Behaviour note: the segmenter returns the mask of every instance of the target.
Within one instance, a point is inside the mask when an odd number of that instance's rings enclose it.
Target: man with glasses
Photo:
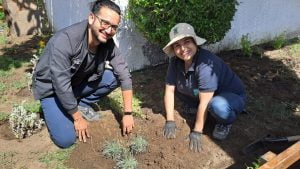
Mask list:
[[[35,98],[40,100],[48,130],[53,141],[58,147],[65,148],[69,147],[75,143],[77,136],[80,141],[86,142],[90,135],[88,128],[88,121],[92,121],[99,120],[100,114],[96,113],[97,103],[101,98],[107,95],[120,85],[122,90],[123,102],[122,135],[131,134],[134,125],[134,121],[132,115],[132,83],[130,74],[127,65],[118,48],[116,47],[112,38],[116,33],[120,20],[121,12],[119,6],[109,0],[97,0],[91,4],[91,12],[86,20],[63,29],[54,34],[47,44],[44,53],[40,58],[33,75],[33,91]]]

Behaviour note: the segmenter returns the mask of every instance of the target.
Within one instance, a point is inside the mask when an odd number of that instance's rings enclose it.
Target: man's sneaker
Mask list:
[[[183,113],[189,115],[196,115],[196,114],[198,110],[197,108],[190,107],[190,106],[184,103],[183,102],[182,109]]]
[[[229,133],[232,126],[231,124],[227,125],[223,124],[216,124],[214,129],[213,132],[213,136],[215,139],[222,140],[226,139]]]
[[[78,108],[80,111],[82,115],[86,120],[91,121],[95,121],[100,120],[100,114],[94,111],[93,108],[84,107],[79,105]]]
[[[98,104],[96,103],[89,103],[89,105],[93,110],[97,112],[98,111],[100,111],[100,108]]]

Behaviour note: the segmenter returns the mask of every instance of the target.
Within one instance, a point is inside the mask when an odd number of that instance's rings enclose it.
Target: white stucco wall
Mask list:
[[[92,1],[90,0],[43,0],[45,1],[48,18],[53,30],[56,31],[60,29],[64,28],[72,24],[80,21],[88,17],[89,8],[88,3]]]
[[[239,48],[240,38],[244,35],[249,34],[250,39],[253,44],[257,44],[269,41],[282,34],[286,35],[288,39],[300,35],[300,0],[239,0],[239,5],[233,20],[231,28],[224,38],[218,45],[220,50],[225,49],[232,49]]]
[[[252,43],[255,44],[268,41],[273,39],[280,34],[284,34],[289,38],[300,35],[300,0],[239,0],[239,6],[232,22],[232,28],[227,33],[223,40],[215,44],[208,46],[215,51],[226,49],[234,49],[239,48],[240,40],[242,36],[248,34]],[[115,38],[116,42],[127,61],[131,70],[136,70],[164,62],[166,58],[159,47],[150,44],[136,31],[134,29],[131,22],[123,20],[118,33]],[[89,11],[89,7],[88,3],[93,0],[46,0],[47,11],[49,19],[53,26],[54,30],[58,30],[77,22],[87,18]],[[128,0],[115,0],[116,3],[119,4],[124,13],[128,3]]]

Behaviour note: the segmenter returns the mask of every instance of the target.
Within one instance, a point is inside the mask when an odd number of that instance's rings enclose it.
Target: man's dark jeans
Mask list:
[[[67,148],[74,144],[76,140],[76,133],[75,131],[72,117],[65,111],[56,95],[51,96],[46,98],[41,99],[41,104],[43,111],[45,120],[50,136],[52,140],[58,147],[63,148]],[[95,81],[89,82],[73,89],[75,95],[78,100],[78,104],[84,107],[89,107],[90,104],[98,102],[101,98],[107,95],[112,91],[118,87],[118,83],[115,76],[111,70],[105,70],[101,81]]]

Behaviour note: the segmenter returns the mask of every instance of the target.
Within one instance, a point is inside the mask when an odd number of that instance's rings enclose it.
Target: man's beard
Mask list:
[[[95,39],[100,43],[106,43],[110,38],[110,36],[106,35],[106,36],[106,38],[101,37],[104,36],[105,36],[104,34],[106,33],[98,32],[100,31],[95,32],[97,31],[92,31],[92,33]]]

